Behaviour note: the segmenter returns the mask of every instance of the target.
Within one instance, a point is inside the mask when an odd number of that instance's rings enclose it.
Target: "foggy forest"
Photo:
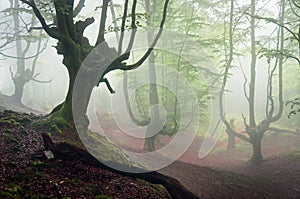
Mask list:
[[[300,0],[290,0],[127,0],[0,0],[0,198],[40,198],[105,198],[122,199],[145,198],[149,199],[168,198],[180,199],[213,198],[273,198],[300,198]]]

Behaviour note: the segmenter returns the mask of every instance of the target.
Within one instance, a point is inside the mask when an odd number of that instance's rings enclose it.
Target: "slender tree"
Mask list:
[[[221,118],[227,129],[229,131],[237,137],[243,140],[251,143],[253,149],[253,153],[250,161],[257,163],[263,159],[261,147],[261,142],[264,135],[268,130],[272,130],[271,124],[279,120],[282,115],[283,109],[283,96],[282,89],[283,91],[282,74],[283,60],[284,38],[284,29],[282,25],[284,22],[285,4],[285,0],[281,0],[280,3],[281,8],[280,13],[279,20],[281,25],[278,31],[278,36],[277,41],[278,43],[276,51],[279,52],[275,58],[276,60],[273,68],[269,70],[268,78],[267,93],[266,114],[266,118],[257,124],[255,116],[256,115],[255,108],[255,91],[257,87],[256,82],[256,62],[257,60],[256,43],[255,26],[256,20],[255,14],[256,10],[255,6],[256,4],[255,0],[251,0],[250,28],[251,46],[251,62],[250,71],[249,94],[247,94],[246,84],[248,80],[245,75],[244,93],[248,103],[249,117],[249,124],[247,121],[245,116],[243,114],[243,118],[246,132],[247,135],[242,134],[235,131],[230,124],[226,119],[223,108],[223,98],[224,90],[226,85],[227,77],[226,73],[228,73],[229,65],[226,66],[225,73],[223,79],[223,83],[219,98],[219,104],[221,112]],[[278,72],[278,111],[275,115],[275,104],[273,94],[273,90],[274,82],[273,84],[275,70]],[[233,1],[231,1],[231,7],[233,7]]]

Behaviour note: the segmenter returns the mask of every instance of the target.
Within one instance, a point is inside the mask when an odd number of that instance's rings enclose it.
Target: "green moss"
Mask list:
[[[10,134],[14,132],[10,129],[6,129],[4,132],[4,134]]]
[[[153,193],[160,193],[163,189],[167,194],[167,192],[164,186],[160,184],[152,184],[142,179],[137,179],[137,181],[143,184],[144,184],[144,186],[150,189],[150,191],[151,189]],[[134,184],[132,185],[139,186],[135,184]]]
[[[55,133],[62,134],[64,129],[72,128],[72,125],[66,120],[57,113],[55,113],[42,120],[34,123],[36,126],[41,127],[45,127],[49,128],[50,126],[50,129],[49,129],[51,133]]]
[[[35,161],[31,163],[31,166],[35,167],[39,167],[39,168],[47,166],[47,164],[43,162],[39,161]]]
[[[6,199],[13,198],[23,198],[21,197],[25,194],[24,193],[23,189],[19,186],[15,184],[10,184],[6,189],[6,191],[2,191],[0,196],[3,198],[8,198]]]
[[[112,143],[105,137],[98,134],[99,133],[94,133],[89,130],[87,130],[85,135],[84,136],[83,144],[87,144],[85,146],[89,152],[93,154],[95,157],[100,159],[104,161],[112,161],[120,163],[131,166],[133,166],[142,167],[137,163],[133,163],[129,156],[126,155],[122,150],[122,149]]]
[[[88,187],[85,192],[86,192],[87,195],[92,196],[100,195],[101,194],[100,190],[97,185],[93,185],[93,186]]]
[[[10,193],[5,191],[1,191],[0,194],[0,198],[10,199],[14,199],[17,197],[15,196],[14,195]]]
[[[111,196],[103,195],[98,195],[100,196],[95,196],[95,199],[112,199],[112,197]]]
[[[53,126],[52,124],[50,128],[51,130],[51,131],[61,134],[62,134],[62,130],[57,127],[57,125],[53,124]]]
[[[32,120],[27,116],[23,116],[25,117],[22,117],[19,121],[21,124],[26,125],[32,122]]]
[[[0,120],[0,126],[9,125],[11,125],[11,122],[8,120]]]
[[[39,194],[37,195],[33,195],[29,197],[32,199],[52,199],[53,197],[52,196],[48,196],[43,194]]]
[[[76,141],[72,141],[71,143],[70,141],[70,144],[75,146],[79,148],[81,147],[81,144],[80,143]]]
[[[18,164],[15,162],[9,162],[8,165],[9,167],[16,168],[18,167]]]
[[[7,141],[11,142],[15,145],[13,146],[18,146],[19,148],[20,144],[19,141],[14,137],[11,135],[11,132],[7,133],[6,130],[4,134],[3,134]]]

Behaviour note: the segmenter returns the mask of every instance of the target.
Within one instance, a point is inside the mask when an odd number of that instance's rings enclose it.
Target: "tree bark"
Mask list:
[[[255,163],[260,163],[262,160],[263,159],[261,147],[262,136],[256,134],[252,136],[251,137],[251,142],[250,142],[252,146],[253,149],[253,153],[251,159],[250,157],[250,162]]]
[[[226,132],[228,136],[228,138],[227,151],[230,151],[234,149],[235,147],[235,137],[234,133],[233,133],[228,129],[226,129]]]

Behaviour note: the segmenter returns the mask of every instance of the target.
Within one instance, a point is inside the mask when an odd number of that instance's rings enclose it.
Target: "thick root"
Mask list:
[[[36,122],[35,125],[39,127],[46,127],[51,128],[48,130],[58,133],[62,134],[63,130],[70,128],[74,128],[74,126],[73,121],[69,121],[65,119],[65,118],[61,116],[60,112],[56,112],[56,113],[50,115]]]

